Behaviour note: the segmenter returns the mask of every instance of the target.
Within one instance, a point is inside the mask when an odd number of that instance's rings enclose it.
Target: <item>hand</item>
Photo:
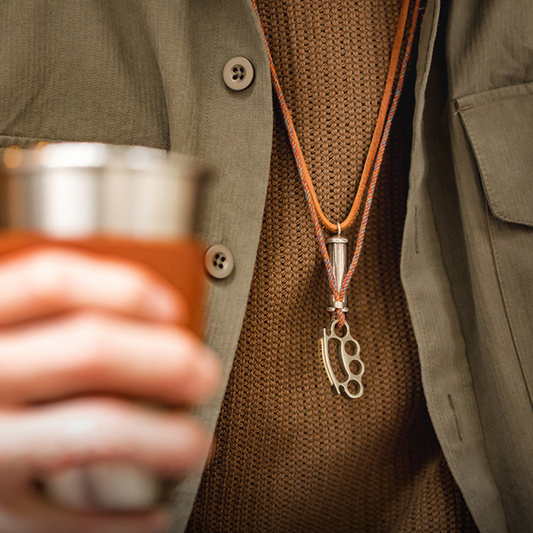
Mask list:
[[[0,533],[144,533],[166,530],[168,517],[160,510],[129,514],[79,513],[65,510],[44,498],[33,481],[69,468],[110,460],[135,464],[166,476],[183,474],[203,461],[209,447],[209,440],[202,428],[190,415],[176,407],[201,402],[212,393],[217,383],[219,366],[216,358],[190,333],[178,325],[186,314],[185,305],[166,283],[138,266],[59,249],[48,249],[23,254],[0,263]],[[163,410],[139,405],[139,401],[155,402],[175,408]]]

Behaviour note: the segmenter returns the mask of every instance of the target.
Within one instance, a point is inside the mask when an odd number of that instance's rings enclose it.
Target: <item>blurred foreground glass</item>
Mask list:
[[[5,150],[0,167],[1,176],[0,213],[2,228],[0,243],[0,254],[17,253],[52,244],[138,262],[150,267],[168,280],[185,298],[189,305],[189,327],[197,333],[201,332],[204,282],[203,247],[193,236],[201,213],[203,183],[207,174],[206,168],[194,157],[149,148],[86,143],[44,144],[30,151],[12,147]],[[134,465],[115,463],[110,461],[68,470],[42,481],[46,494],[65,506],[74,509],[139,510],[153,506],[162,496],[162,484],[153,474]]]
[[[51,143],[28,151],[12,146],[3,153],[3,189],[1,209],[4,227],[35,230],[57,238],[78,238],[98,234],[155,239],[174,239],[192,236],[197,218],[202,180],[206,172],[197,158],[145,147],[108,145],[96,143]]]

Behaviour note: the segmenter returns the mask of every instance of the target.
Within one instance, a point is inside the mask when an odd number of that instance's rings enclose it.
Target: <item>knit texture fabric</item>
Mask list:
[[[349,292],[351,334],[359,341],[366,368],[363,397],[355,401],[333,396],[318,357],[318,334],[327,321],[328,286],[308,208],[279,110],[276,104],[271,172],[260,244],[245,320],[217,427],[215,453],[204,474],[188,528],[188,532],[321,532],[350,531],[375,533],[468,532],[477,530],[448,468],[430,422],[422,391],[417,349],[400,280],[399,261],[406,201],[413,99],[413,75],[412,71],[394,123],[375,198],[361,259]],[[314,183],[326,216],[333,221],[342,221],[350,209],[371,139],[384,86],[401,1],[349,0],[258,0],[259,7],[275,63]],[[353,246],[356,234],[348,231]]]

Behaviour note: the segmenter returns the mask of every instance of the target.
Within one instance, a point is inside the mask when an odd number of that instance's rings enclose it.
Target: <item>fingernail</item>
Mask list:
[[[177,300],[167,287],[158,287],[156,286],[148,295],[146,307],[149,317],[159,320],[175,320],[177,317],[179,312],[179,308]]]

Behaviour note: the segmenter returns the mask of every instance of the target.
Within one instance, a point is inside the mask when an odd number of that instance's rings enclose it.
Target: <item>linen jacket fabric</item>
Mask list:
[[[528,145],[533,133],[533,12],[527,0],[429,0],[422,19],[416,66],[417,76],[410,185],[401,264],[402,278],[419,348],[423,383],[431,418],[449,466],[482,533],[533,531],[533,356],[530,344],[533,338],[533,152]],[[268,59],[249,0],[116,0],[38,1],[3,0],[0,4],[0,147],[15,145],[26,147],[41,141],[91,141],[149,146],[202,155],[217,171],[209,186],[202,232],[206,244],[223,243],[233,251],[237,265],[230,278],[210,283],[206,340],[222,357],[225,379],[229,374],[244,314],[260,231],[268,177],[272,130],[272,99]],[[221,74],[226,61],[244,55],[255,67],[255,81],[246,91],[234,92],[226,88]],[[198,471],[181,482],[175,498],[175,532],[184,531],[202,473]],[[196,413],[213,431],[224,392],[222,382],[214,400]]]

